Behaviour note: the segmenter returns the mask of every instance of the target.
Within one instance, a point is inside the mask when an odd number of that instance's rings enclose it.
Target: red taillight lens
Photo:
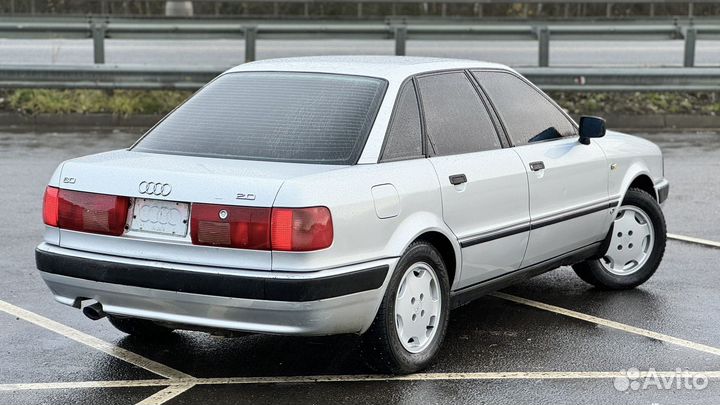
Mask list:
[[[118,236],[124,232],[129,204],[129,198],[126,197],[81,192],[59,189],[57,200],[57,226],[63,229]]]
[[[193,244],[262,250],[270,250],[270,226],[271,208],[239,207],[208,204],[193,204],[191,215],[191,236]]]
[[[272,208],[272,222],[271,237],[273,250],[290,251],[308,251],[326,248],[332,244],[333,238],[333,227],[331,215],[329,209],[325,207],[313,207],[309,208]]]
[[[299,208],[300,209],[243,207],[206,204],[193,204],[191,215],[191,236],[193,244],[260,250],[301,251],[308,251],[321,249],[331,246],[333,238],[333,226],[329,209],[325,207]]]
[[[58,188],[48,186],[45,191],[43,202],[43,220],[45,224],[50,226],[57,227],[58,225]]]

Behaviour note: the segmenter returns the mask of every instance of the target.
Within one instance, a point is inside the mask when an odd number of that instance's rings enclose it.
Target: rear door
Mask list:
[[[610,203],[608,199],[608,167],[604,153],[596,143],[586,145],[579,143],[575,124],[552,102],[541,92],[521,78],[509,72],[497,71],[481,71],[473,73],[489,96],[513,144],[513,149],[522,160],[527,175],[530,191],[530,209],[531,227],[529,243],[522,266],[528,266],[564,254],[604,238],[610,218]]]
[[[477,89],[465,72],[445,72],[419,76],[417,82],[423,113],[428,144],[426,148],[429,159],[436,171],[441,187],[444,220],[459,239],[462,249],[462,268],[458,288],[466,287],[517,269],[521,263],[528,240],[529,218],[527,177],[521,159],[510,149],[503,149],[495,123]]]

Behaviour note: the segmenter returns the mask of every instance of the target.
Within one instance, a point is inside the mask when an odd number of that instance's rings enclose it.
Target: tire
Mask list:
[[[666,244],[666,224],[662,210],[656,200],[649,194],[641,189],[631,188],[626,194],[622,204],[619,208],[613,227],[604,244],[607,248],[600,258],[589,260],[573,265],[574,272],[584,281],[598,288],[609,290],[621,290],[634,288],[646,282],[656,271],[663,257]],[[639,238],[632,239],[633,233],[625,229],[633,226],[623,226],[628,222],[620,222],[623,217],[629,214],[634,218],[648,219],[648,227],[640,227],[651,231],[648,242],[638,242]],[[622,258],[622,249],[627,249],[627,255],[636,255],[636,259],[627,262],[627,269],[618,268],[623,264],[615,264],[609,258],[616,254]],[[652,249],[643,254],[643,246]],[[624,231],[625,239],[621,239]]]
[[[400,259],[390,280],[384,297],[374,321],[361,340],[361,349],[365,360],[372,369],[380,373],[405,374],[416,372],[428,366],[436,357],[446,332],[450,309],[448,272],[440,254],[430,243],[418,241],[410,245]],[[413,330],[429,330],[427,324],[434,325],[430,336],[409,339],[406,343],[402,343],[399,328],[396,323],[405,325],[407,321],[408,328],[404,330],[406,335],[411,334]],[[429,290],[410,288],[411,283],[424,284],[428,277],[432,278],[432,272],[436,277],[429,282]],[[396,305],[401,305],[410,310],[404,316],[396,314]],[[400,296],[398,292],[407,273],[407,278]],[[437,314],[433,323],[432,313]],[[435,302],[439,297],[439,305]],[[408,307],[407,302],[413,302]]]
[[[109,321],[116,329],[129,335],[148,340],[159,340],[169,337],[173,331],[173,329],[158,324],[152,321],[143,319],[127,317],[121,317],[109,315],[107,317]]]

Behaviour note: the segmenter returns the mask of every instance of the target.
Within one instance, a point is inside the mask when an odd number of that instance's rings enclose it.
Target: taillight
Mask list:
[[[333,226],[330,211],[325,207],[312,207],[308,208],[272,208],[272,222],[271,237],[273,250],[290,251],[306,251],[317,250],[329,247],[333,240]]]
[[[48,225],[52,225],[52,220],[55,219],[55,225],[62,229],[118,236],[124,232],[129,204],[129,198],[125,197],[57,189],[53,192],[49,188],[46,193],[44,213],[45,221]],[[54,192],[56,196],[53,203],[53,194]]]
[[[325,207],[297,208],[263,208],[228,206],[209,204],[193,204],[191,216],[191,237],[193,244],[260,250],[307,251],[322,249],[331,246],[333,238],[333,227],[329,209]]]
[[[193,204],[191,216],[191,236],[193,244],[263,250],[268,250],[270,246],[270,226],[271,208],[265,208],[224,206],[209,204]]]
[[[43,220],[45,224],[54,227],[58,227],[58,188],[48,186],[45,191],[43,202]]]

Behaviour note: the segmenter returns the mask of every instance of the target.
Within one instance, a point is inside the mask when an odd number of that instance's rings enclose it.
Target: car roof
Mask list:
[[[439,70],[456,69],[489,68],[507,70],[512,70],[504,65],[480,61],[444,58],[370,55],[364,56],[348,56],[317,56],[270,59],[243,64],[228,70],[227,72],[258,71],[280,71],[313,72],[360,75],[383,78],[392,81],[403,80],[412,75]]]

